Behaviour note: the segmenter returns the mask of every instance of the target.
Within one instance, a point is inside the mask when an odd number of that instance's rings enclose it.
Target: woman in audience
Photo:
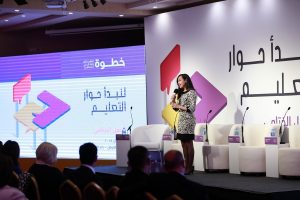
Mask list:
[[[57,160],[57,148],[56,146],[52,144],[47,142],[44,142],[40,144],[36,150],[36,163],[31,166],[29,170],[29,173],[33,174],[37,181],[39,188],[41,199],[42,200],[55,200],[60,199],[59,194],[59,187],[64,180],[64,178],[62,174],[59,169],[55,168],[54,165]]]
[[[8,186],[8,183],[11,178],[13,170],[13,166],[12,162],[10,158],[4,155],[0,154],[0,199],[3,200],[27,200],[27,199],[23,193],[19,190],[16,188]]]
[[[12,159],[13,163],[13,170],[16,174],[20,175],[22,172],[22,171],[19,164],[20,149],[19,144],[15,141],[7,140],[3,146],[2,152],[6,155],[10,157]]]

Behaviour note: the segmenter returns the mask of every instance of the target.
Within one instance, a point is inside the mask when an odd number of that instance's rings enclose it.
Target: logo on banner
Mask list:
[[[29,129],[26,131],[35,131],[39,128],[45,129],[52,123],[63,115],[70,110],[70,106],[52,94],[46,91],[44,91],[38,95],[38,99],[49,107],[43,111],[43,108],[35,103],[31,102],[26,102],[26,104],[23,108],[16,110],[15,117],[16,120],[21,123]],[[27,74],[14,85],[13,86],[13,100],[16,104],[20,104],[24,96],[28,95],[31,89],[31,75]]]
[[[83,67],[86,71],[88,69],[92,69],[94,68],[103,70],[103,69],[115,67],[125,67],[126,65],[125,60],[124,62],[123,58],[118,59],[110,58],[112,59],[108,62],[103,61],[105,60],[97,59],[88,59],[83,61]]]
[[[197,70],[191,77],[195,90],[196,94],[202,99],[196,106],[195,115],[197,123],[206,122],[206,114],[211,110],[212,110],[211,114],[207,120],[210,122],[222,110],[227,104],[227,98],[211,83],[203,76]],[[167,94],[170,94],[170,89],[171,83],[179,74],[181,68],[180,57],[181,56],[180,51],[180,45],[177,44],[166,57],[163,61],[160,66],[161,91],[167,90]]]

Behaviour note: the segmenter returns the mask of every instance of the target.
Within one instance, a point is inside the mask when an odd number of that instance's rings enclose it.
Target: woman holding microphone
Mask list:
[[[180,74],[177,78],[178,91],[177,95],[173,95],[171,99],[171,104],[174,110],[178,110],[179,114],[178,118],[177,137],[181,142],[182,147],[185,160],[185,174],[188,175],[193,173],[194,169],[193,165],[194,159],[194,148],[193,144],[194,136],[194,131],[196,123],[195,119],[194,114],[196,103],[197,96],[195,91],[190,77],[186,74]]]

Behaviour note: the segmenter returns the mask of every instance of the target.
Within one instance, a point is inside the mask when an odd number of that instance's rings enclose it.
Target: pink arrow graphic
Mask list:
[[[42,113],[35,115],[37,116],[33,119],[33,123],[34,123],[38,126],[43,129],[50,125],[52,123],[63,115],[70,110],[70,106],[47,91],[43,91],[43,92],[39,94],[37,98],[48,106],[48,108],[44,111]]]
[[[208,114],[210,110],[212,110],[211,114],[208,116],[208,120],[206,121],[210,122],[227,104],[227,98],[216,88],[205,78],[198,72],[196,71],[191,77],[195,90],[197,94],[201,99],[201,100],[196,106],[195,114],[197,123],[205,123],[207,115]]]
[[[15,84],[13,86],[13,102],[17,102],[19,104],[21,103],[23,96],[24,96],[30,92],[31,88],[31,74],[27,74]]]

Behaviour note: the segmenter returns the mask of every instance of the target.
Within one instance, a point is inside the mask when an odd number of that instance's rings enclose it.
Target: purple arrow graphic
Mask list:
[[[210,109],[212,111],[208,118],[208,122],[210,122],[227,104],[227,100],[225,96],[217,89],[205,78],[198,72],[196,71],[192,76],[191,78],[193,83],[193,85],[197,94],[201,99],[201,100],[196,106],[195,116],[198,123],[204,123],[206,120],[207,115]]]
[[[70,110],[70,106],[47,91],[43,91],[43,92],[39,94],[37,98],[48,106],[48,108],[44,111],[42,113],[35,115],[37,116],[33,119],[33,123],[34,123],[38,126],[43,129],[50,125],[52,123],[63,115]]]

